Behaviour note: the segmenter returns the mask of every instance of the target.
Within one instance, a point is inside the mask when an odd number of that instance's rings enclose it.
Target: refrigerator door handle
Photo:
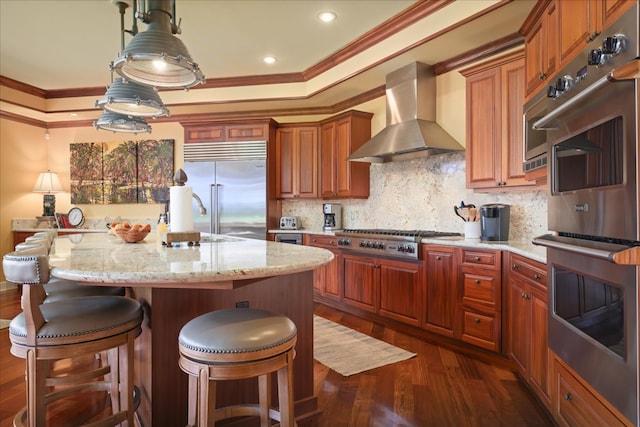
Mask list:
[[[219,229],[219,196],[218,192],[220,184],[210,184],[210,198],[212,206],[211,207],[210,232],[214,234],[219,234],[220,230]]]

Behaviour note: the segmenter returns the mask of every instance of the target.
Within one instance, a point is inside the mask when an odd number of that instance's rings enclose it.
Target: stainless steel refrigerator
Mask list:
[[[208,212],[203,216],[195,199],[193,205],[193,214],[194,230],[196,231],[266,240],[266,160],[228,160],[206,161],[189,161],[185,160],[184,167],[188,180],[186,185],[192,187],[193,193],[199,197]]]

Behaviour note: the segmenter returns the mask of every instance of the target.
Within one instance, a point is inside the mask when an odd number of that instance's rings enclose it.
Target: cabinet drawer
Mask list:
[[[478,302],[484,304],[495,305],[496,303],[498,293],[497,291],[499,280],[498,273],[494,271],[494,274],[477,274],[482,273],[486,271],[465,271],[463,268],[463,303],[471,303]]]
[[[462,340],[473,344],[482,347],[497,351],[498,350],[497,341],[497,326],[496,318],[493,316],[482,314],[471,311],[464,311],[463,330]]]
[[[553,407],[554,411],[554,417],[560,426],[605,426],[610,427],[627,425],[616,416],[569,371],[556,359],[554,361],[554,369],[556,376],[555,381],[555,387],[557,387],[557,393]]]
[[[510,256],[510,264],[509,268],[510,274],[520,277],[527,281],[532,281],[541,285],[542,286],[547,287],[547,278],[546,265],[512,253]]]
[[[498,259],[500,252],[498,251],[483,251],[471,249],[463,249],[462,254],[462,261],[463,265],[470,265],[491,267],[495,268],[499,267]]]
[[[304,235],[305,245],[323,247],[338,248],[338,239],[336,236],[328,235],[317,235]]]

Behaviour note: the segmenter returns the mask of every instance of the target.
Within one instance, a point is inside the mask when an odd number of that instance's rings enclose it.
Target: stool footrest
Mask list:
[[[242,405],[234,405],[216,409],[215,414],[215,421],[218,421],[234,417],[245,416],[260,416],[260,409],[259,404],[244,404]],[[280,412],[278,410],[270,408],[269,411],[269,418],[276,421],[280,422],[281,420]]]

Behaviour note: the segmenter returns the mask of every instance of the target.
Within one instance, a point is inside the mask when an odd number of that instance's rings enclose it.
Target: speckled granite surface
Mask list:
[[[479,207],[484,204],[501,203],[511,205],[510,240],[529,241],[536,236],[547,233],[547,197],[546,190],[520,192],[477,194],[466,188],[465,156],[464,152],[436,156],[420,159],[371,165],[371,181],[370,198],[363,200],[350,199],[330,201],[342,204],[343,210],[343,228],[380,228],[437,230],[463,233],[464,222],[454,214],[453,206],[463,201],[468,204],[472,203]],[[326,200],[284,200],[282,214],[298,216],[303,227],[312,230],[321,230],[323,225],[322,205]]]
[[[166,248],[152,232],[140,243],[126,243],[116,236],[105,233],[88,233],[81,235],[70,235],[56,238],[49,256],[53,276],[66,279],[99,283],[125,283],[131,286],[139,285],[183,288],[196,287],[213,287],[219,282],[270,277],[312,270],[329,262],[334,258],[330,251],[318,248],[225,236],[211,238],[197,246],[184,245],[178,248]]]

